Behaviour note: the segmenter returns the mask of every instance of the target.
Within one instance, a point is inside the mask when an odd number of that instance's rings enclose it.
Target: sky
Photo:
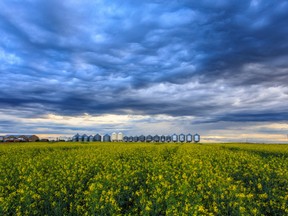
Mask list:
[[[175,0],[168,1],[160,0],[105,0],[0,0],[0,134],[36,134],[42,137],[71,136],[77,133],[88,134],[122,132],[126,135],[188,133],[199,133],[203,142],[288,142],[288,0],[283,0],[224,0],[205,0],[201,1]]]

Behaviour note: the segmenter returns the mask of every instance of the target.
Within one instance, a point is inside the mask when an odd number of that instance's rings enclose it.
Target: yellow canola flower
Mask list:
[[[185,172],[182,176],[183,179],[187,179],[187,176]]]
[[[230,190],[234,191],[238,188],[237,187],[236,185],[232,185],[231,187],[230,185]]]
[[[205,212],[205,210],[204,206],[200,205],[199,207],[198,205],[198,211],[201,212]]]
[[[245,198],[245,194],[243,193],[241,193],[236,195],[240,198]]]
[[[253,214],[256,215],[257,215],[258,211],[257,208],[253,208],[252,211]]]
[[[216,214],[217,212],[218,214],[219,210],[216,205],[215,207],[214,205],[213,209]]]
[[[262,199],[267,199],[268,197],[269,196],[265,193],[261,194],[258,196]]]
[[[254,195],[250,193],[247,195],[247,199],[248,198],[250,199],[254,197]]]
[[[194,210],[196,215],[224,215],[228,205],[241,215],[259,215],[268,209],[272,215],[288,215],[287,195],[283,185],[286,181],[288,173],[285,158],[271,155],[268,168],[266,158],[259,157],[255,152],[280,152],[287,155],[288,148],[284,146],[223,144],[207,145],[179,144],[144,144],[136,143],[132,145],[123,143],[72,143],[62,144],[32,144],[21,146],[23,144],[0,145],[0,183],[0,208],[1,214],[6,215],[16,211],[17,205],[20,215],[48,215],[47,211],[41,212],[38,208],[47,205],[52,209],[57,209],[59,215],[121,215],[122,211],[127,215],[137,215],[141,209],[143,214],[156,214],[160,212],[172,215],[189,215]],[[270,178],[274,181],[273,187],[266,183]],[[274,198],[268,200],[268,193]],[[230,150],[234,148],[241,149],[236,151]]]
[[[241,213],[244,213],[246,211],[245,207],[242,207],[242,205],[239,209]]]
[[[89,191],[94,191],[95,187],[95,184],[93,182],[89,187]]]
[[[147,205],[145,208],[146,211],[150,211],[152,209]]]
[[[17,190],[18,193],[23,194],[24,192],[25,191],[21,188]]]
[[[36,200],[38,200],[42,197],[38,194],[33,194],[32,198]]]

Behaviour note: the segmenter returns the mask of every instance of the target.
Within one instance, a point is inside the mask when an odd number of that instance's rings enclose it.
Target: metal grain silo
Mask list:
[[[193,140],[193,136],[191,134],[187,134],[189,135],[186,135],[186,142],[192,142]]]
[[[139,137],[139,141],[141,142],[145,142],[145,137],[146,136],[142,135],[140,136]]]
[[[82,142],[83,138],[82,134],[81,136],[80,134],[78,137],[78,142]]]
[[[179,137],[179,141],[181,142],[185,142],[185,135],[184,134],[180,134]]]
[[[177,134],[173,134],[172,137],[172,141],[174,142],[178,142],[178,135]]]
[[[94,137],[94,141],[101,142],[102,137],[101,136],[100,134],[96,134]]]
[[[129,136],[128,140],[129,142],[133,142],[133,136]]]
[[[163,134],[160,138],[161,142],[165,142],[166,140],[164,135]]]
[[[79,138],[79,134],[78,133],[72,137],[72,141],[75,142],[77,142]]]
[[[172,139],[170,135],[167,135],[165,139],[167,143],[168,142],[171,142]]]
[[[124,136],[123,139],[124,142],[128,142],[129,139],[128,136]]]
[[[152,142],[153,141],[153,137],[151,135],[147,135],[149,136],[146,136],[146,142]]]
[[[116,142],[117,140],[117,133],[115,132],[114,131],[111,135],[111,140],[112,142]]]
[[[139,141],[139,137],[138,136],[134,136],[133,138],[133,142],[138,142]]]
[[[194,137],[194,142],[200,142],[200,135],[199,134],[195,134]]]
[[[94,140],[94,136],[92,135],[91,134],[88,138],[89,142],[93,142]]]
[[[103,142],[111,142],[111,136],[107,134],[106,133],[103,137]]]
[[[123,140],[123,133],[121,132],[119,132],[117,136],[117,140],[120,142],[124,141]]]
[[[83,141],[86,142],[88,141],[88,137],[85,133],[82,137]]]
[[[153,141],[155,142],[159,142],[160,140],[160,136],[156,135],[153,137]]]

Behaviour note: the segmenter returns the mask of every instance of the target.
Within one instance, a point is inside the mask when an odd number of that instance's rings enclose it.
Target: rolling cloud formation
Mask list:
[[[48,1],[30,0],[23,1],[13,0],[0,1],[0,113],[3,117],[0,126],[3,131],[10,132],[18,123],[12,116],[21,120],[42,118],[51,114],[65,117],[115,115],[148,116],[138,122],[157,121],[159,115],[169,117],[183,125],[201,125],[202,129],[212,124],[217,128],[236,123],[240,125],[255,123],[287,123],[288,117],[288,25],[288,1],[258,0],[229,1],[219,0],[190,1],[186,0],[173,1],[153,0],[140,1],[68,0],[61,1],[53,0]],[[32,128],[37,128],[36,122]],[[56,125],[50,126],[56,130]]]

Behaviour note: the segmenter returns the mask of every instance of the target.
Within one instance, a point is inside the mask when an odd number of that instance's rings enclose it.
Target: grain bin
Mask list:
[[[179,137],[179,141],[181,142],[185,142],[185,135],[184,134],[180,134]]]
[[[101,141],[102,138],[100,134],[96,134],[94,137],[94,141],[98,142],[102,142]]]
[[[123,141],[123,133],[121,132],[119,132],[117,138],[118,141],[121,142]]]
[[[93,142],[94,136],[92,135],[91,134],[88,138],[89,142]]]
[[[129,142],[133,142],[133,136],[129,136],[128,140]]]
[[[78,142],[82,142],[83,138],[82,134],[81,136],[80,134],[78,137]]]
[[[72,137],[72,141],[75,142],[77,142],[79,138],[79,134],[78,133]]]
[[[200,135],[199,134],[195,134],[194,137],[194,142],[197,142],[195,143],[200,142]]]
[[[152,142],[153,141],[153,137],[150,135],[149,134],[146,138],[146,142]]]
[[[163,134],[160,138],[161,143],[162,142],[165,142],[166,140],[164,135]]]
[[[128,142],[129,139],[128,136],[124,136],[123,139],[124,142]]]
[[[153,137],[153,141],[155,142],[159,142],[160,140],[160,136],[156,135]]]
[[[187,134],[189,135],[186,135],[186,142],[192,142],[193,140],[193,136],[191,134]]]
[[[117,140],[117,133],[115,132],[114,131],[111,135],[111,140],[112,142],[116,142]]]
[[[133,138],[133,142],[138,142],[139,141],[139,137],[138,136],[134,136]]]
[[[111,136],[107,134],[105,134],[103,138],[103,142],[111,142]]]
[[[146,136],[142,135],[140,136],[139,137],[139,141],[141,142],[145,142],[145,137]]]
[[[88,141],[88,137],[85,133],[82,137],[83,141],[86,142]]]
[[[178,142],[178,135],[177,134],[173,134],[172,137],[172,141],[174,142]]]
[[[170,135],[167,135],[165,138],[166,142],[171,142],[172,139]]]

